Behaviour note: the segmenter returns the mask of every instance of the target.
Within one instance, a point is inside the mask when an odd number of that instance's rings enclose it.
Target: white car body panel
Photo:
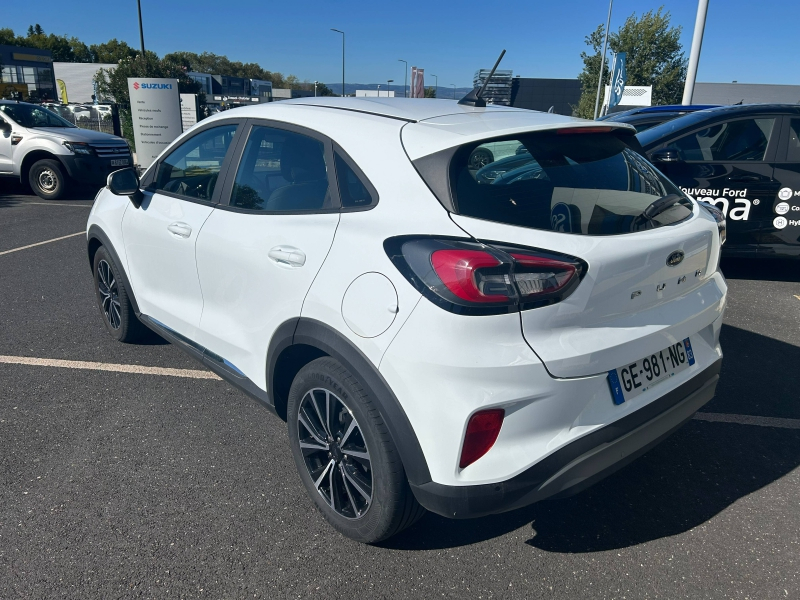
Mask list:
[[[445,311],[423,298],[389,347],[381,363],[381,373],[401,400],[427,458],[433,480],[438,483],[455,486],[473,485],[509,479],[576,439],[630,414],[687,381],[721,357],[718,339],[722,317],[691,335],[696,363],[684,372],[656,385],[631,402],[614,405],[606,374],[569,379],[550,378],[539,359],[519,334],[519,316],[515,314],[465,317]],[[468,419],[477,410],[504,407],[506,414],[498,439],[486,455],[464,469],[458,469],[461,446]]]
[[[156,193],[146,193],[140,208],[126,211],[122,224],[123,235],[127,252],[128,277],[135,291],[140,311],[190,339],[196,338],[203,306],[203,298],[199,282],[195,257],[195,245],[201,228],[214,209],[212,205],[192,202]],[[175,225],[188,226],[189,232],[187,237],[171,232]]]
[[[209,217],[199,235],[196,250],[199,280],[203,298],[202,318],[194,340],[230,362],[258,386],[266,390],[266,370],[267,350],[273,334],[282,323],[299,315],[305,295],[328,254],[340,217],[339,213],[298,215],[284,214],[250,214],[216,209]],[[305,264],[299,267],[280,264],[269,258],[270,250],[279,246],[300,249],[305,255]]]
[[[715,223],[709,215],[695,206],[695,215],[689,221],[668,227],[617,236],[595,236],[575,235],[518,227],[456,215],[452,219],[480,240],[496,240],[565,253],[586,260],[590,266],[580,285],[572,295],[556,304],[522,312],[523,328],[528,341],[547,366],[549,372],[557,377],[576,377],[592,375],[619,367],[662,349],[702,329],[719,318],[725,307],[727,285],[717,269],[720,247]],[[666,259],[674,250],[684,250],[686,258],[678,267],[667,266]],[[687,279],[681,284],[676,283],[683,275]],[[663,283],[666,287],[660,292],[656,289]]]

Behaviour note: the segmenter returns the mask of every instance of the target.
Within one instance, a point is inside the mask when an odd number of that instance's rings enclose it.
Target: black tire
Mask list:
[[[472,170],[477,170],[495,161],[493,155],[489,150],[481,148],[473,151],[468,160],[468,168]]]
[[[315,505],[329,523],[348,538],[364,543],[374,543],[391,537],[414,523],[425,514],[425,509],[419,505],[409,487],[399,454],[373,399],[355,376],[333,358],[325,357],[313,361],[301,369],[293,381],[288,399],[287,416],[290,445],[300,477]],[[328,424],[321,420],[327,406]],[[318,441],[325,436],[325,447]]]
[[[34,163],[31,167],[28,174],[28,183],[35,194],[41,198],[51,200],[55,200],[61,198],[67,192],[67,179],[60,161],[49,159],[43,159]]]
[[[96,296],[102,319],[110,335],[119,342],[130,343],[144,339],[148,335],[149,331],[138,319],[132,306],[127,288],[119,275],[121,271],[107,250],[101,246],[97,251],[94,258],[93,269]]]

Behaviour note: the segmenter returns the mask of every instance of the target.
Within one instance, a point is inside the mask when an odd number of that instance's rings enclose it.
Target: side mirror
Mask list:
[[[119,196],[128,196],[135,207],[140,208],[143,196],[139,188],[140,183],[139,178],[134,168],[126,168],[114,172],[109,175],[107,179],[107,186],[112,193]]]
[[[6,121],[2,119],[0,119],[0,132],[7,133],[11,131],[11,125]]]
[[[655,162],[660,162],[664,163],[673,162],[680,162],[681,158],[678,150],[674,148],[666,148],[658,150],[651,155],[651,159]]]

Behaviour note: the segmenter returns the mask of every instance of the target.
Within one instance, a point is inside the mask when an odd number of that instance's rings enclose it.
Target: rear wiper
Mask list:
[[[649,220],[651,220],[671,207],[683,200],[682,196],[678,194],[672,193],[658,199],[653,202],[643,211],[642,216]]]

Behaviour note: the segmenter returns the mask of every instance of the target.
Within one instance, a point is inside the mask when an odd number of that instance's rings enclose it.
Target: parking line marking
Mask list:
[[[199,379],[222,380],[219,376],[210,371],[189,369],[183,369],[107,363],[40,358],[30,357],[0,355],[0,363],[78,369],[105,371],[151,375],[158,375]]]
[[[40,242],[8,250],[0,252],[0,256],[11,253],[15,252],[58,241],[73,237],[80,235],[84,235],[86,234],[85,230],[80,232],[76,233]]]
[[[713,413],[698,412],[692,417],[696,420],[715,422],[733,423],[747,425],[789,429],[800,429],[800,419],[766,417],[735,414]]]
[[[63,203],[27,202],[22,202],[17,205],[34,205],[55,206],[78,207],[86,207],[90,208],[94,205]]]

